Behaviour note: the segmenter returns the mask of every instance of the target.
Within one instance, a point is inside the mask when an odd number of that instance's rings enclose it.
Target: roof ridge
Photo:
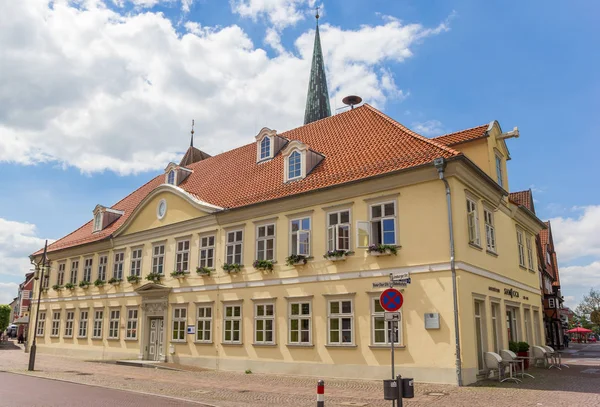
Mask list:
[[[408,128],[397,121],[366,103],[362,105],[367,108],[367,109],[376,114],[382,117],[382,118],[406,132],[410,135],[433,146],[455,155],[461,154],[460,152],[449,147],[441,144],[419,134]]]
[[[432,139],[435,140],[435,139],[453,135],[464,132],[476,129],[482,127],[489,127],[489,123],[484,124],[480,125],[465,129],[459,130],[454,132],[448,133],[433,137]]]

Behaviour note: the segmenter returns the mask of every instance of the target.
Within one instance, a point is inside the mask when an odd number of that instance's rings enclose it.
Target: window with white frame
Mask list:
[[[173,307],[172,332],[172,341],[176,341],[178,342],[185,341],[186,337],[187,313],[187,307]]]
[[[225,305],[224,310],[224,332],[223,343],[241,343],[242,325],[242,309],[241,304],[237,305]]]
[[[163,244],[158,244],[153,247],[152,266],[152,273],[161,275],[164,274],[164,267],[165,245]]]
[[[66,311],[66,317],[64,335],[65,338],[70,338],[74,335],[73,334],[74,312],[75,311],[68,311],[70,310]]]
[[[82,280],[86,282],[91,282],[92,269],[93,265],[93,258],[85,258],[84,261],[83,276]]]
[[[88,310],[80,310],[79,327],[78,332],[78,336],[79,338],[83,338],[87,337],[88,323]]]
[[[500,303],[491,302],[491,315],[492,331],[493,347],[493,351],[500,354],[500,349],[502,345],[501,330]]]
[[[518,249],[519,261],[519,265],[523,267],[526,267],[525,260],[525,251],[523,239],[523,233],[521,230],[517,229],[517,241]]]
[[[107,268],[108,260],[108,256],[106,255],[102,255],[99,257],[98,272],[98,280],[102,281],[106,281]]]
[[[135,248],[137,249],[132,249],[131,254],[131,264],[130,275],[135,276],[141,276],[142,258],[142,248]]]
[[[485,368],[484,354],[487,350],[486,341],[486,336],[485,315],[486,311],[484,302],[479,300],[475,300],[474,303],[475,332],[476,346],[477,352],[478,370],[482,372]]]
[[[287,180],[291,180],[302,177],[302,154],[298,151],[293,151],[287,158],[288,175]]]
[[[328,300],[328,344],[337,345],[350,345],[354,343],[353,334],[353,303],[352,299],[336,300]]]
[[[261,140],[260,145],[260,160],[263,160],[271,157],[271,141],[270,137],[265,137]]]
[[[327,239],[328,251],[340,250],[344,250],[348,251],[351,250],[350,241],[350,235],[351,231],[350,224],[350,210],[341,210],[343,211],[332,212],[328,213],[327,219],[328,219]]]
[[[489,210],[484,208],[485,231],[486,235],[486,247],[488,251],[495,253],[496,251],[496,240],[494,222],[493,212]]]
[[[235,231],[231,231],[227,233],[226,252],[226,264],[242,264],[243,256],[242,257],[243,249],[243,230],[237,230]]]
[[[51,332],[51,337],[58,337],[59,335],[60,329],[60,325],[61,311],[54,311],[53,314]]]
[[[268,260],[273,261],[275,252],[275,224],[269,224],[257,226],[256,231],[257,240],[256,245],[256,260]]]
[[[200,237],[200,244],[199,267],[205,267],[210,269],[214,268],[214,262],[215,240],[215,236],[213,235]]]
[[[176,259],[175,270],[179,272],[183,272],[188,273],[189,271],[189,262],[190,240],[181,240],[176,242]]]
[[[372,345],[390,345],[390,340],[389,323],[385,319],[385,310],[382,308],[378,297],[372,297],[371,301],[372,341]],[[401,317],[397,324],[397,332],[395,332],[394,344],[401,344],[402,334],[402,324]]]
[[[310,256],[310,244],[311,222],[311,217],[303,217],[305,218],[294,219],[290,221],[291,254],[296,255]]]
[[[94,338],[102,338],[103,326],[103,317],[104,313],[102,309],[98,309],[94,311],[93,329],[92,336]]]
[[[167,177],[167,183],[175,186],[176,174],[175,170],[170,170]]]
[[[115,253],[114,258],[113,277],[118,280],[122,280],[123,278],[124,256],[124,252],[117,252],[119,253]]]
[[[109,326],[108,339],[119,339],[120,323],[120,309],[111,309],[109,312]]]
[[[257,303],[255,306],[255,329],[254,342],[257,344],[275,344],[275,314],[274,316],[275,305],[271,303]]]
[[[60,286],[64,285],[64,277],[65,273],[66,263],[61,263],[58,265],[57,280],[56,284]]]
[[[475,201],[469,198],[468,197],[466,201],[467,207],[467,217],[468,233],[469,243],[479,246],[480,245],[479,222],[478,214],[477,205]]]
[[[370,206],[370,221],[371,225],[370,244],[377,245],[396,245],[396,201],[374,204]]]
[[[502,157],[496,154],[495,157],[496,171],[497,177],[497,181],[500,186],[503,187],[503,176],[502,161]]]
[[[77,283],[78,271],[79,261],[77,260],[73,261],[72,261],[71,265],[70,278],[70,283],[74,285],[78,284]]]
[[[39,336],[44,336],[46,317],[46,312],[44,311],[40,311],[36,330],[36,335]]]
[[[211,343],[212,341],[212,306],[208,305],[202,305],[197,307],[196,337],[196,342]]]
[[[45,272],[42,279],[42,288],[47,289],[45,288],[49,288],[50,278],[49,273],[50,275],[50,268],[48,267]]]
[[[308,301],[302,301],[298,302],[289,302],[289,337],[288,339],[290,344],[307,345],[312,344],[312,304]]]
[[[549,251],[546,251],[546,261],[549,266],[551,263],[551,255]]]
[[[94,217],[94,221],[93,232],[100,231],[102,228],[102,214],[101,212],[97,212]]]
[[[138,317],[138,308],[127,308],[127,316],[126,335],[126,339],[130,339],[132,340],[137,339]]]
[[[29,299],[30,297],[30,291],[28,290],[23,290],[21,293],[22,299]]]
[[[527,252],[528,268],[532,271],[534,267],[533,258],[532,238],[530,236],[526,236],[526,246]]]

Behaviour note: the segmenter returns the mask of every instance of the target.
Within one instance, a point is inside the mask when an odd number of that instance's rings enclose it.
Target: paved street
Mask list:
[[[147,395],[98,387],[57,381],[8,373],[0,373],[0,407],[13,407],[17,406],[38,407],[68,407],[75,406],[98,407],[110,406],[131,407],[164,406],[201,407],[201,404],[166,398],[158,398],[154,395]]]
[[[220,407],[276,406],[281,407],[314,407],[316,396],[316,378],[236,372],[227,372],[185,368],[177,365],[168,365],[183,370],[164,370],[116,365],[38,354],[35,376],[106,387],[112,390],[36,379],[34,388],[38,389],[38,383],[54,383],[39,386],[43,394],[47,388],[66,386],[75,389],[46,393],[45,404],[34,404],[40,401],[36,393],[29,392],[14,404],[0,402],[0,406],[17,405],[25,406],[50,405],[122,405],[187,405],[182,402],[163,399],[115,390],[131,390],[180,398]],[[568,351],[569,358],[563,360],[571,366],[562,370],[535,368],[530,370],[536,379],[526,379],[522,384],[502,383],[487,381],[461,388],[449,385],[415,384],[415,399],[405,401],[404,406],[524,406],[600,406],[600,344],[588,345],[574,345]],[[325,394],[326,406],[352,406],[389,407],[390,403],[382,400],[381,381],[345,380],[326,379]],[[0,371],[26,374],[28,355],[15,348],[0,348]],[[6,389],[11,389],[10,394],[15,397],[19,387],[8,382],[4,377],[29,379],[27,377],[2,374],[0,381],[1,397],[5,399]],[[100,396],[99,404],[89,404],[94,395]],[[57,404],[49,404],[48,400],[56,400]],[[21,389],[31,387],[20,383]]]

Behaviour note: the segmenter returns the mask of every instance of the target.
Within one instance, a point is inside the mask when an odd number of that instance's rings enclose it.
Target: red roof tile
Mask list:
[[[284,158],[278,153],[272,160],[256,165],[256,145],[252,143],[189,165],[193,173],[178,186],[201,200],[223,208],[235,208],[364,179],[378,175],[430,163],[437,157],[450,157],[460,155],[456,150],[417,134],[367,104],[349,111],[279,134],[290,140],[299,140],[326,157],[305,179],[284,184]],[[165,181],[161,174],[116,204],[111,208],[124,211],[124,215],[115,222],[100,232],[92,233],[92,221],[50,245],[48,251],[54,251],[107,238],[123,224],[142,200],[154,189]]]
[[[509,194],[509,200],[518,205],[524,206],[532,212],[535,213],[534,203],[531,190],[527,190],[523,191],[515,192]]]
[[[480,126],[436,137],[433,139],[437,142],[448,146],[452,146],[466,142],[485,137],[488,135],[486,134],[489,124],[485,124]]]

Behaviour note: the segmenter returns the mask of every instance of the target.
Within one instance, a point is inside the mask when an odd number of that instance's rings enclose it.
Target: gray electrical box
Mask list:
[[[425,325],[425,329],[440,329],[440,320],[439,313],[425,313],[424,316]]]

